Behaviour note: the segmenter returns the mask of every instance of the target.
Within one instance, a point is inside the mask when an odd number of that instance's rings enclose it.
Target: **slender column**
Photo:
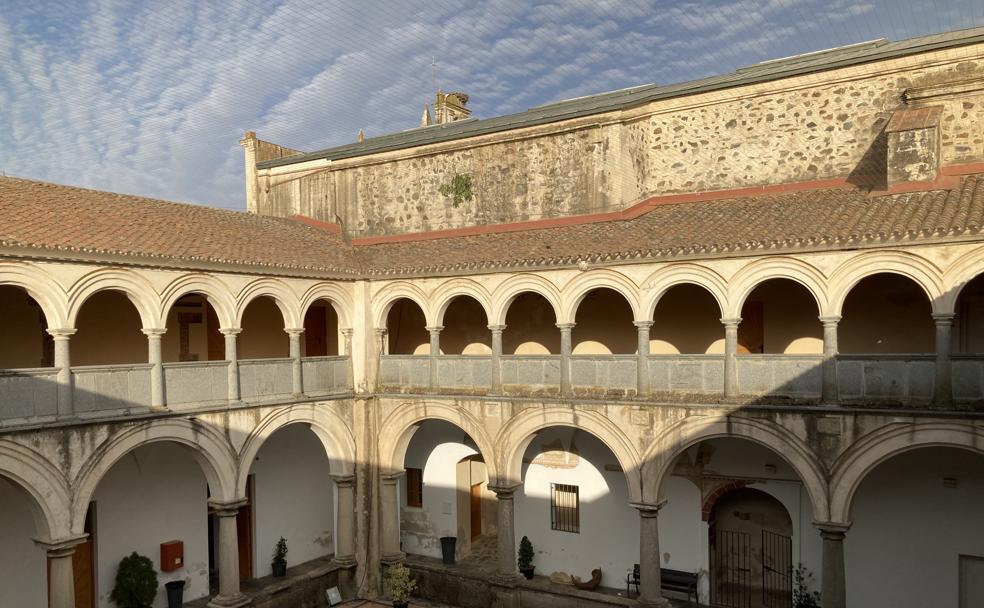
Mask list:
[[[388,330],[385,328],[376,328],[374,330],[377,340],[378,355],[385,355],[389,354],[388,343]]]
[[[47,332],[53,337],[54,349],[54,367],[58,369],[57,378],[57,413],[59,417],[73,416],[73,394],[70,351],[70,338],[77,331],[73,329],[48,329]]]
[[[142,331],[148,338],[148,361],[151,365],[151,407],[158,408],[162,408],[166,406],[162,352],[162,338],[167,329],[160,328],[143,328]]]
[[[348,358],[346,378],[346,388],[354,391],[354,377],[353,354],[353,340],[354,330],[351,328],[342,328],[341,332],[343,336],[343,346],[344,350],[342,354]]]
[[[637,349],[637,395],[641,397],[650,394],[649,353],[650,355],[650,329],[654,321],[635,321],[634,324],[637,329],[638,342]]]
[[[400,527],[399,516],[400,512],[397,502],[397,483],[404,474],[403,470],[395,473],[383,474],[381,478],[381,559],[382,563],[394,563],[402,561],[405,557],[400,547]]]
[[[491,389],[493,394],[502,394],[502,388],[501,369],[502,341],[503,333],[505,329],[506,325],[488,325],[488,328],[491,332],[491,346],[492,350],[491,359]]]
[[[34,541],[46,551],[50,566],[49,573],[49,599],[48,604],[49,608],[75,608],[75,580],[73,568],[73,556],[78,545],[85,541],[87,535],[62,541]]]
[[[240,394],[239,371],[237,353],[237,336],[242,331],[241,328],[223,328],[219,330],[225,336],[225,349],[226,359],[228,363],[228,400],[231,402],[236,402],[240,400]]]
[[[560,389],[561,395],[570,396],[572,392],[570,373],[570,360],[572,349],[572,330],[575,325],[574,323],[559,323],[555,325],[560,329],[561,335],[561,342],[560,347],[561,351],[560,370]]]
[[[337,493],[337,506],[338,504],[336,531],[336,548],[334,561],[341,566],[347,567],[356,565],[355,552],[355,526],[354,475],[337,475],[332,477],[336,483]]]
[[[210,501],[210,505],[218,518],[219,528],[219,594],[208,603],[209,608],[236,608],[250,604],[251,600],[240,592],[239,547],[237,525],[237,516],[239,512],[239,508],[245,504],[247,500],[243,499],[238,501],[226,502]]]
[[[952,329],[955,315],[948,313],[932,314],[936,328],[936,338],[935,343],[936,351],[934,397],[934,403],[941,405],[947,405],[952,403],[951,352]]]
[[[370,386],[378,388],[381,384],[380,380],[381,376],[382,356],[387,355],[388,347],[387,329],[383,328],[374,328],[376,352],[373,356],[373,361],[375,362],[374,377],[369,378]]]
[[[499,585],[508,586],[514,585],[519,579],[515,541],[514,516],[514,492],[520,485],[513,485],[489,486],[489,490],[493,491],[497,498],[497,570],[494,581]]]
[[[823,329],[822,389],[822,403],[833,404],[839,402],[839,392],[837,372],[838,336],[838,324],[841,316],[820,316]]]
[[[429,349],[430,367],[429,386],[433,389],[439,387],[438,372],[438,359],[440,355],[440,333],[444,326],[434,326],[426,328],[429,333],[430,343]]]
[[[737,361],[736,357],[738,344],[737,337],[738,326],[741,321],[740,317],[731,319],[720,319],[725,327],[725,349],[724,372],[724,397],[727,399],[736,398],[738,394],[737,369]]]
[[[638,606],[663,608],[669,606],[669,601],[662,597],[660,562],[658,515],[665,501],[654,504],[648,503],[630,503],[640,512],[640,596],[638,600]]]
[[[843,541],[846,533],[851,525],[826,522],[815,522],[814,526],[819,529],[822,540],[822,559],[821,592],[824,608],[846,608],[846,588]]]
[[[302,361],[301,354],[301,337],[305,328],[286,328],[285,331],[289,337],[289,355],[291,359],[292,375],[292,393],[294,397],[302,396],[304,391],[303,386]]]

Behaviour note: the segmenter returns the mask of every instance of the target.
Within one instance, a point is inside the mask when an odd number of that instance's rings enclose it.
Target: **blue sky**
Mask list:
[[[474,115],[487,118],[563,99],[651,82],[670,83],[725,72],[757,61],[882,37],[894,39],[984,25],[984,3],[979,0],[724,0],[683,2],[595,0],[539,2],[459,0],[279,0],[171,2],[0,0],[0,168],[5,174],[236,209],[244,208],[241,138],[245,130],[257,130],[259,137],[306,151],[352,142],[361,128],[369,137],[416,126],[424,104],[433,101],[433,86],[470,93]]]

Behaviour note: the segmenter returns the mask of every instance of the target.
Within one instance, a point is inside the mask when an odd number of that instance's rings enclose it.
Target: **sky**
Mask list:
[[[474,117],[492,117],[574,97],[655,82],[666,84],[727,72],[763,60],[885,37],[892,40],[984,25],[984,3],[980,0],[706,0],[676,1],[592,0],[533,2],[514,0],[248,0],[244,1],[0,0],[0,172],[9,175],[239,210],[244,209],[243,152],[238,142],[249,129],[263,139],[307,152],[355,141],[360,128],[369,137],[417,127],[425,103],[432,103],[435,88],[468,92]]]

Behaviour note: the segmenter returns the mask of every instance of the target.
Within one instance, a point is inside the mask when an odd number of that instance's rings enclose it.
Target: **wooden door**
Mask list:
[[[85,532],[89,534],[86,541],[76,546],[72,559],[75,597],[75,608],[95,608],[94,559],[93,509],[91,505],[86,516]],[[48,565],[48,594],[50,607],[50,559]]]
[[[253,578],[253,486],[254,475],[249,475],[247,479],[246,495],[247,503],[240,508],[237,517],[237,528],[240,576],[240,580],[249,580]]]
[[[482,484],[476,484],[471,486],[470,501],[470,511],[471,539],[473,540],[479,537],[482,533],[481,491]]]

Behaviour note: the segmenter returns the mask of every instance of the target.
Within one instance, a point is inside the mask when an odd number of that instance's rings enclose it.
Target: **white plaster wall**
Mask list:
[[[160,565],[160,543],[179,539],[184,542],[185,567],[171,573],[157,573],[160,585],[154,608],[166,607],[165,581],[186,579],[185,599],[189,600],[208,595],[207,484],[199,466],[187,450],[172,443],[156,443],[133,450],[114,465],[99,484],[94,496],[96,504],[95,543],[97,578],[97,603],[100,608],[109,608],[115,606],[109,599],[120,560],[134,551],[151,559],[157,569]]]
[[[706,524],[702,526],[701,513],[701,496],[697,486],[688,479],[670,476],[663,485],[661,496],[667,500],[659,515],[659,535],[662,567],[689,572],[699,572],[706,566],[702,558],[702,545],[707,545]]]
[[[47,605],[47,589],[46,558],[44,550],[33,542],[33,537],[37,535],[29,501],[33,499],[6,479],[0,478],[0,552],[0,607],[41,607]]]
[[[984,458],[968,452],[943,448],[923,448],[893,458],[872,471],[859,488],[853,506],[853,526],[846,536],[845,547],[848,605],[875,608],[914,608],[927,606],[958,607],[958,558],[960,554],[984,556],[984,520],[981,516],[981,507],[984,503]],[[943,477],[955,478],[958,484],[953,488],[943,487]]]
[[[252,466],[253,486],[255,556],[254,573],[258,578],[271,574],[271,561],[275,546],[281,535],[287,540],[289,552],[287,558],[289,567],[320,557],[334,553],[334,483],[329,476],[329,462],[322,443],[312,431],[302,424],[292,424],[270,436],[261,448]]]

